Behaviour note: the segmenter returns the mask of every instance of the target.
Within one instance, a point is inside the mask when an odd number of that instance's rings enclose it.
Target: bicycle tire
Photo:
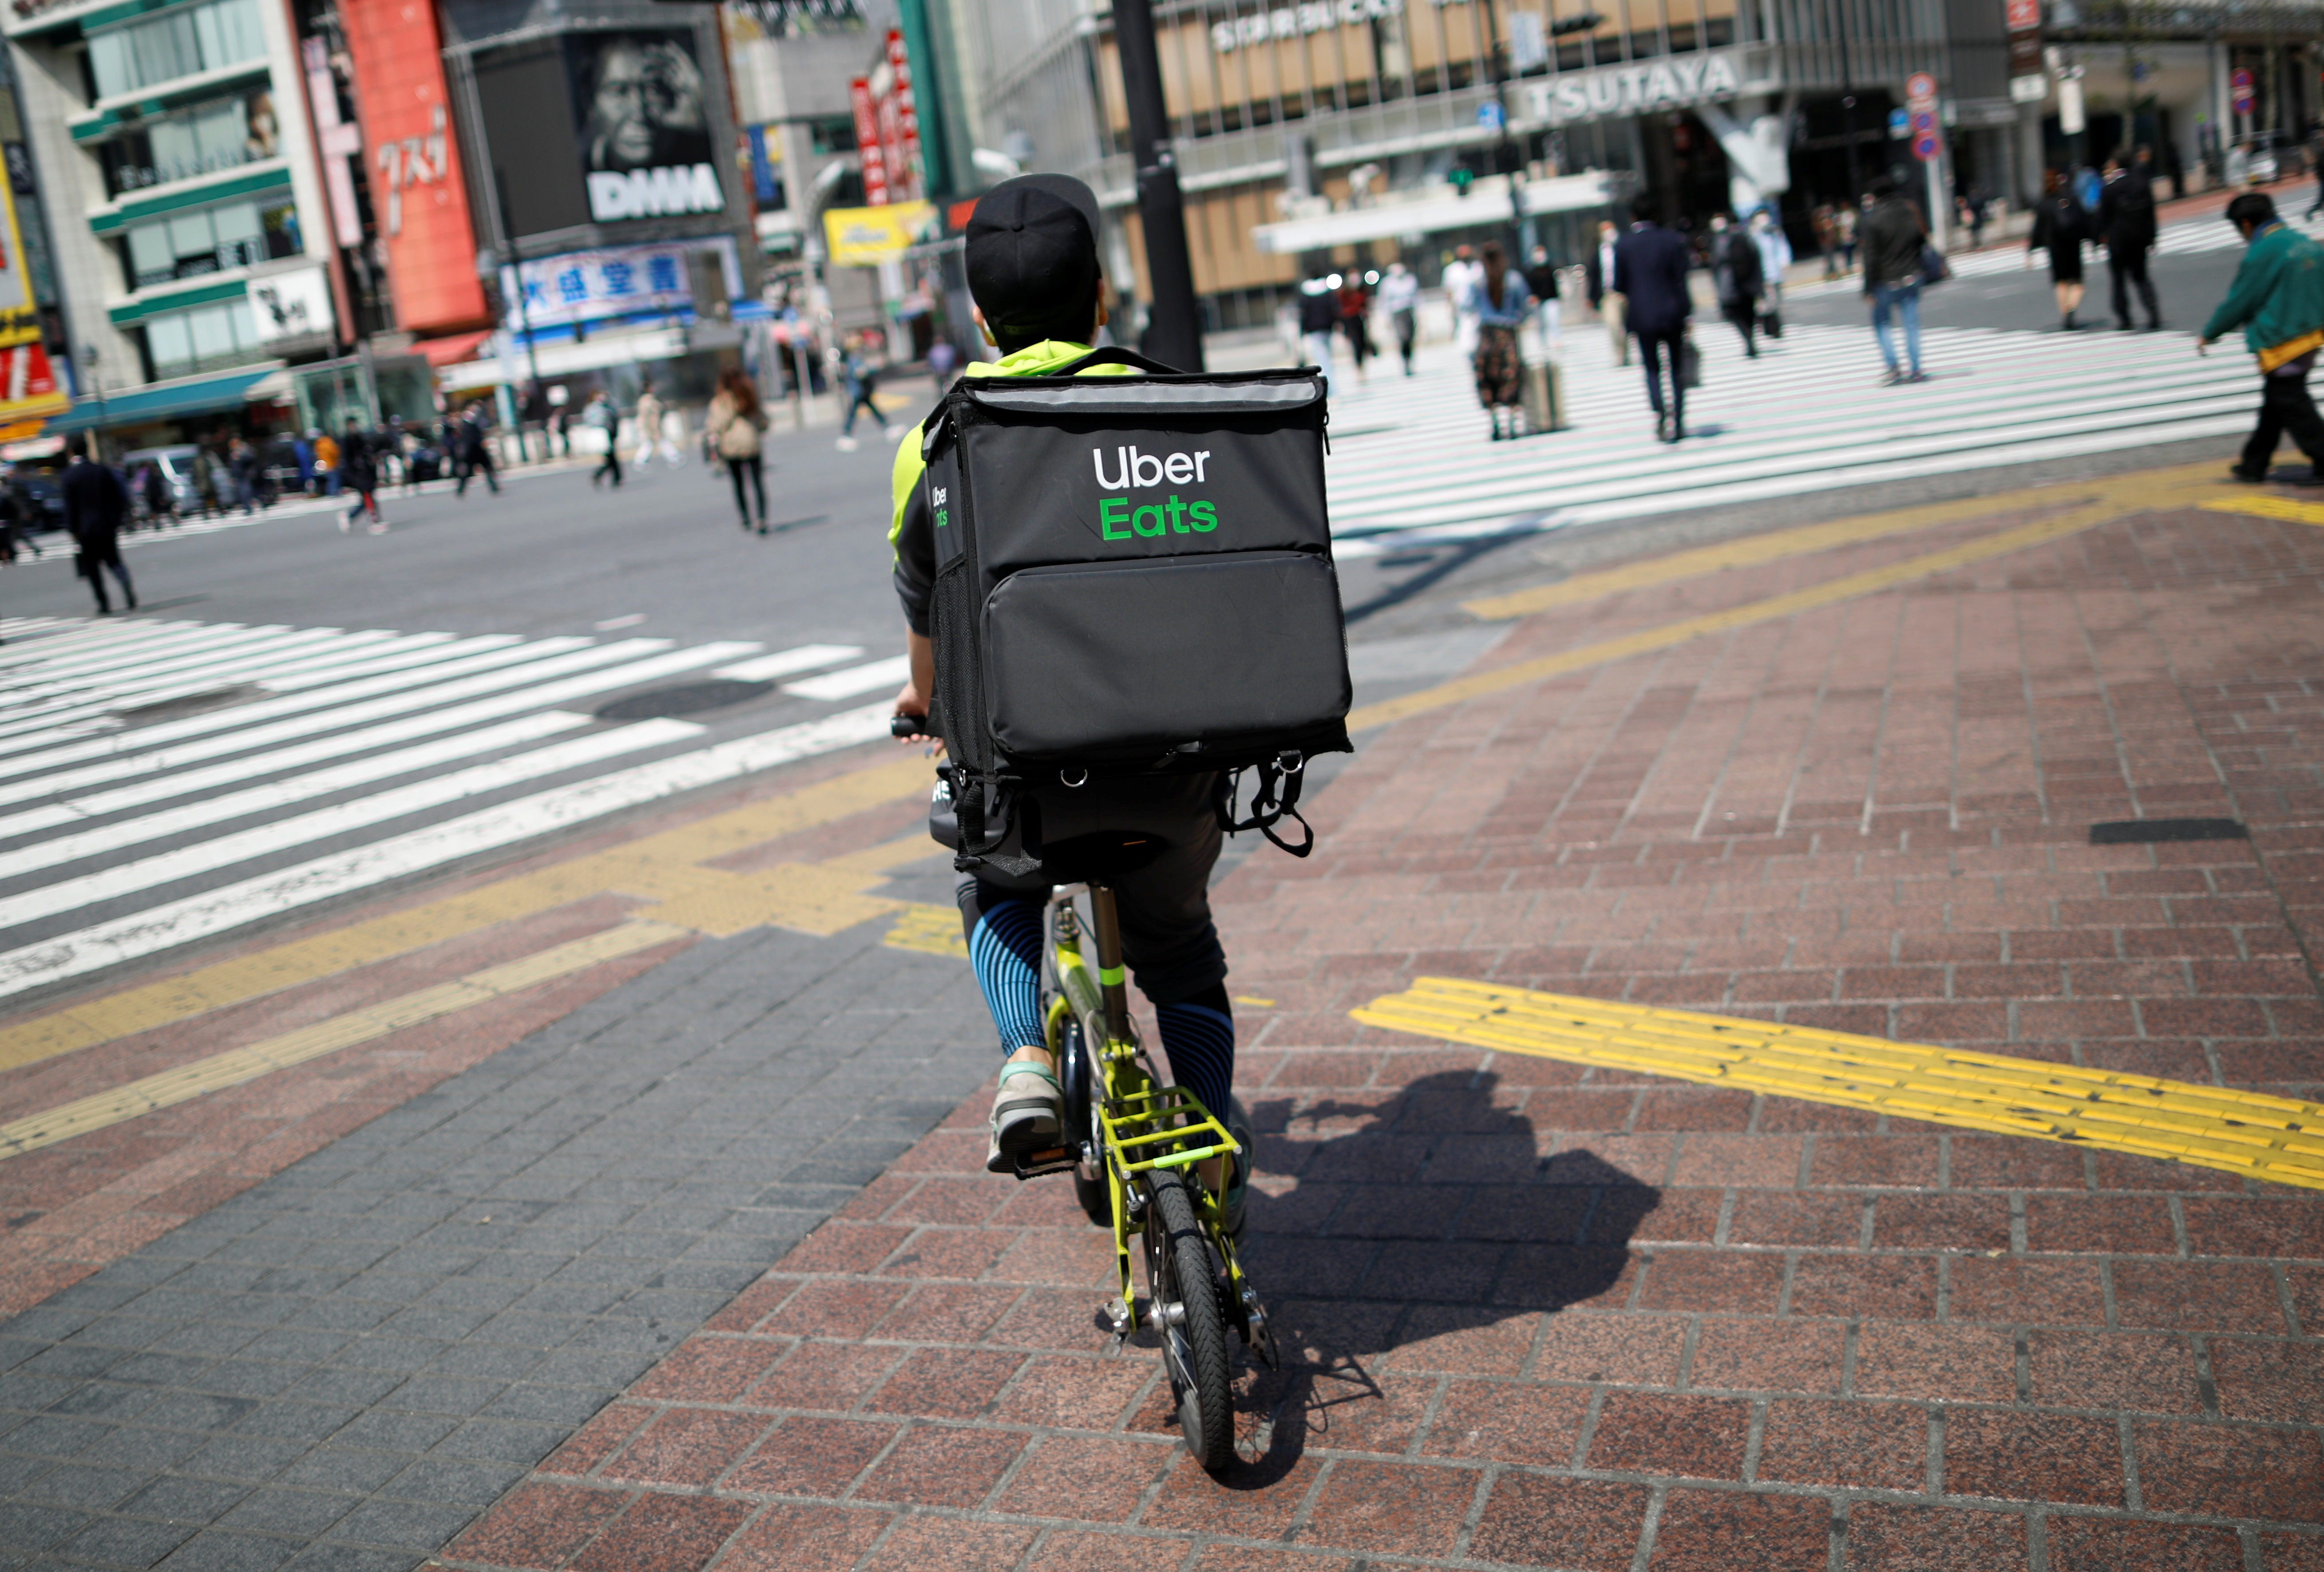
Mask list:
[[[1182,1434],[1191,1452],[1206,1471],[1220,1472],[1236,1461],[1232,1400],[1225,1322],[1218,1295],[1213,1256],[1184,1174],[1158,1171],[1150,1176],[1147,1227],[1149,1297],[1157,1306],[1176,1302],[1184,1306],[1183,1320],[1159,1328]],[[1184,1339],[1175,1351],[1172,1338]]]

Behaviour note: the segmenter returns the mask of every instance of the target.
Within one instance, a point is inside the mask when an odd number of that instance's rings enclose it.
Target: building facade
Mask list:
[[[125,427],[124,440],[173,439],[193,420],[239,417],[252,387],[288,361],[330,354],[345,331],[331,271],[335,248],[292,14],[280,0],[122,0],[42,5],[26,0],[6,22],[30,149],[39,170],[80,405],[51,429],[78,424]]]

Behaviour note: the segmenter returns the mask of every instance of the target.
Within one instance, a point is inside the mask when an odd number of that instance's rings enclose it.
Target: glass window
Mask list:
[[[216,250],[211,215],[208,211],[199,210],[190,213],[173,216],[167,220],[171,251],[176,257],[182,259],[193,258]]]
[[[174,275],[174,261],[169,243],[167,226],[162,224],[136,226],[126,232],[132,272],[136,285],[142,287],[151,282],[164,281]]]
[[[181,77],[263,57],[265,51],[260,0],[207,0],[206,4],[181,8],[161,15],[92,32],[88,36],[93,77],[100,97],[110,97]]]
[[[203,361],[231,354],[237,346],[233,318],[246,309],[237,303],[230,307],[223,305],[202,308],[186,314],[195,360]]]
[[[193,357],[187,323],[181,314],[149,318],[146,325],[147,345],[156,376],[163,378],[180,374]]]
[[[130,270],[136,288],[300,254],[300,247],[295,206],[286,203],[263,207],[256,202],[242,201],[146,221],[124,230]]]

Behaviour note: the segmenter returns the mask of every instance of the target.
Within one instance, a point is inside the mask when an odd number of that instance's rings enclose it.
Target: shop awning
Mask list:
[[[1447,185],[1441,195],[1339,210],[1256,226],[1251,234],[1259,251],[1281,254],[1294,254],[1400,236],[1502,225],[1513,221],[1507,176],[1478,179],[1465,198]],[[1616,177],[1603,171],[1526,181],[1521,189],[1525,211],[1533,216],[1600,208],[1617,202]]]
[[[134,425],[173,418],[242,409],[253,390],[278,369],[277,365],[266,364],[219,374],[144,387],[99,398],[88,397],[78,400],[71,409],[47,421],[43,433],[53,435]]]
[[[492,336],[493,331],[488,328],[420,341],[413,345],[413,351],[424,356],[431,366],[443,367],[472,358],[478,346]]]
[[[594,336],[579,343],[541,344],[531,357],[520,347],[511,357],[464,362],[440,370],[438,385],[447,393],[485,389],[509,381],[521,384],[530,378],[535,362],[543,379],[604,369],[618,365],[679,358],[689,352],[688,334],[683,329],[659,329],[650,331]]]

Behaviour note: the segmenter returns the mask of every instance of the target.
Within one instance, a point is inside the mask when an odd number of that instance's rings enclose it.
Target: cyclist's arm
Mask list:
[[[894,714],[926,716],[933,686],[933,654],[928,634],[928,618],[935,571],[933,526],[919,468],[900,453],[893,478],[897,501],[890,533],[895,553],[893,580],[907,625],[907,641],[911,676],[897,695]],[[918,441],[908,437],[903,446],[917,459]]]

